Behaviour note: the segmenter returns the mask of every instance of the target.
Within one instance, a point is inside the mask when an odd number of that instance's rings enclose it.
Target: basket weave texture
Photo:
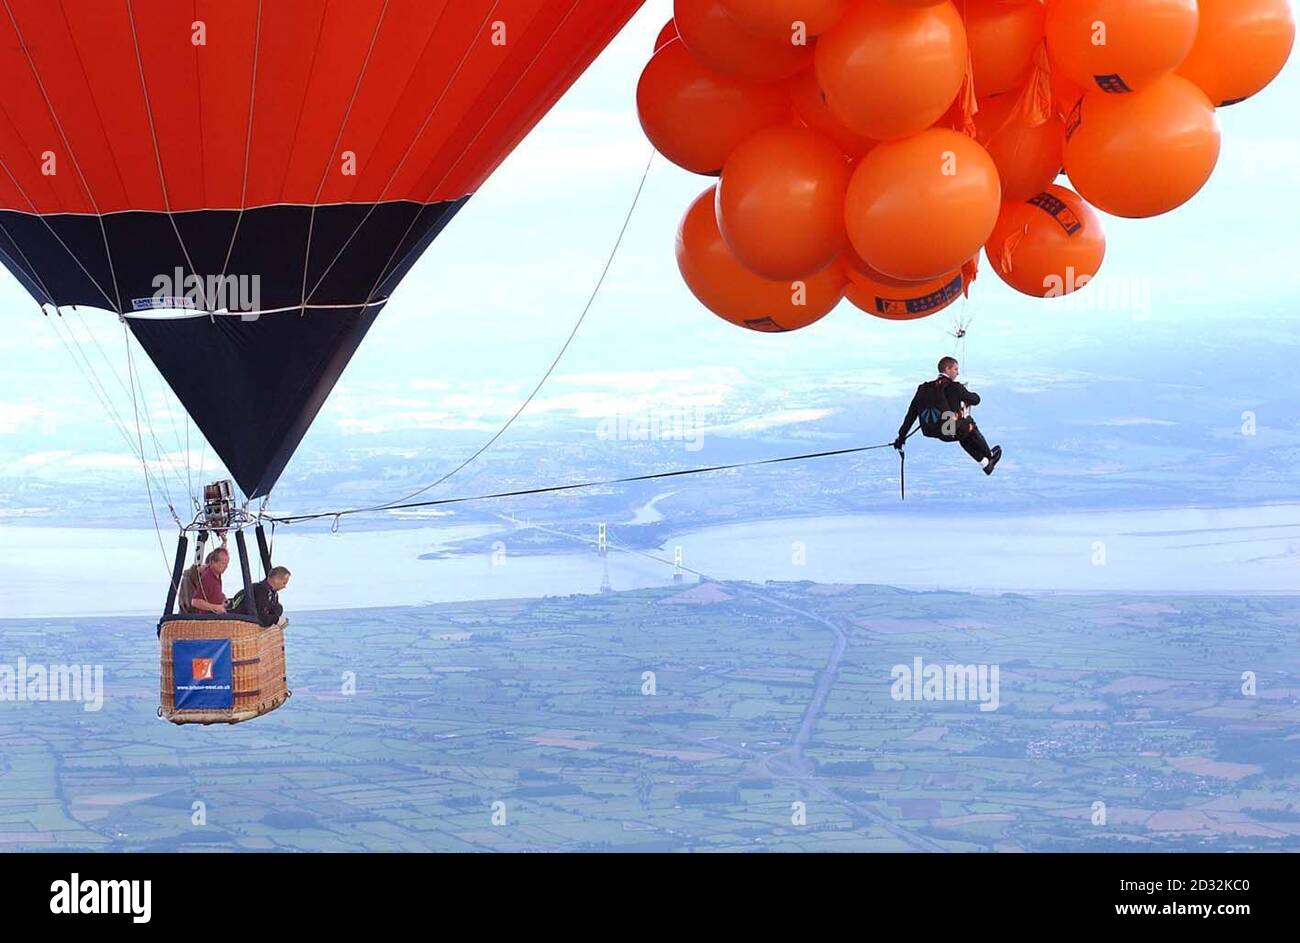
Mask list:
[[[160,716],[175,724],[199,724],[238,723],[259,717],[277,708],[288,699],[283,628],[279,627],[264,628],[254,623],[235,620],[176,620],[163,621],[160,629],[161,655]],[[172,656],[173,642],[180,640],[226,640],[230,640],[233,665],[233,707],[229,710],[211,710],[176,709]]]

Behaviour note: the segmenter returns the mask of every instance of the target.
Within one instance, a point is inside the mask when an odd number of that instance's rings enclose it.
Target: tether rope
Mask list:
[[[700,467],[610,479],[492,493],[469,496],[309,514],[280,516],[267,515],[266,519],[278,524],[290,524],[316,520],[331,519],[337,523],[342,517],[386,511],[409,510],[508,498],[557,493],[705,474],[726,471],[866,453],[894,447],[894,442],[881,444],[735,463]],[[905,437],[904,442],[916,433],[914,429]]]

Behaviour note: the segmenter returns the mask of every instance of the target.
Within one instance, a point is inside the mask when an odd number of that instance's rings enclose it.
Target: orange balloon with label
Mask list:
[[[1040,298],[1064,296],[1086,286],[1098,272],[1105,257],[1106,239],[1101,218],[1080,196],[1064,187],[1053,185],[1026,201],[1005,203],[986,249],[989,261],[1001,279],[1021,293]]]
[[[1054,66],[1076,84],[1090,92],[1125,94],[1146,88],[1177,69],[1192,50],[1198,31],[1198,0],[1052,0],[1047,4],[1046,33],[1049,52]]]
[[[1181,76],[1170,74],[1149,88],[1130,95],[1114,96],[1089,92],[1079,105],[1075,126],[1066,128],[1065,168],[1075,189],[1092,205],[1113,215],[1142,219],[1167,213],[1187,202],[1206,184],[1216,166],[1220,151],[1220,129],[1213,105],[1201,90]]]

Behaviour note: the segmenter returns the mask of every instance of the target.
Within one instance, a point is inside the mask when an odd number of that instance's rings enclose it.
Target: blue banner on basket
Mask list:
[[[178,640],[173,642],[173,665],[176,709],[233,709],[233,666],[230,640]]]

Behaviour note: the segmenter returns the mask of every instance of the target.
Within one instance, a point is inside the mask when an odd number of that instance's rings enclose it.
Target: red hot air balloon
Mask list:
[[[249,498],[269,493],[356,349],[402,278],[470,197],[620,30],[643,0],[168,0],[9,0],[0,22],[0,167],[0,259],[41,304],[93,306],[120,314]],[[255,290],[240,293],[239,305],[223,304],[235,276]]]

